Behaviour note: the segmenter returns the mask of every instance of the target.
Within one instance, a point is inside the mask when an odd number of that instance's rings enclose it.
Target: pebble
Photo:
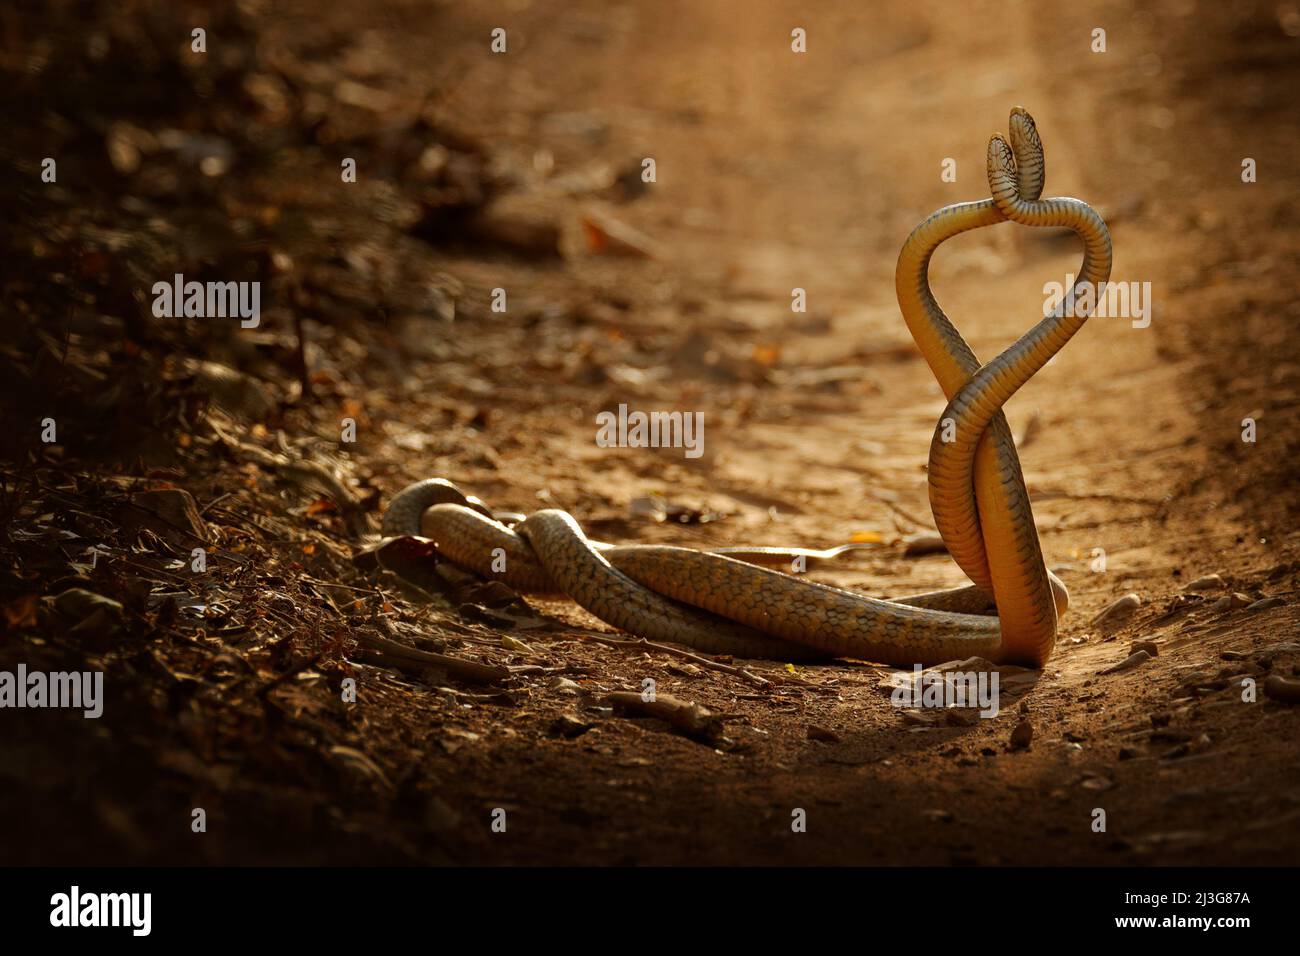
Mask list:
[[[570,739],[578,737],[590,730],[592,725],[583,721],[572,715],[564,714],[554,719],[549,727],[549,733],[553,736],[558,736]]]
[[[1249,606],[1253,602],[1250,596],[1240,592],[1235,592],[1220,598],[1208,606],[1208,610],[1212,612],[1221,612],[1233,610]]]
[[[581,693],[581,687],[575,682],[566,678],[558,677],[551,683],[551,689],[562,695],[571,695],[575,696]]]
[[[1215,573],[1198,578],[1186,585],[1185,590],[1190,591],[1217,589],[1226,587],[1226,583],[1220,574]]]
[[[1132,669],[1150,660],[1152,655],[1144,650],[1138,650],[1133,653],[1123,661],[1109,668],[1100,671],[1099,674],[1107,674],[1120,672]]]
[[[1011,749],[1029,749],[1035,732],[1033,726],[1028,719],[1021,719],[1013,730],[1010,736],[1009,742]]]
[[[810,740],[835,743],[840,742],[842,738],[834,731],[828,728],[812,724],[807,725],[807,738]]]
[[[1092,621],[1092,625],[1103,628],[1117,624],[1132,614],[1143,602],[1137,593],[1129,593],[1117,599],[1095,616]]]
[[[1291,704],[1300,703],[1300,680],[1291,679],[1278,675],[1271,675],[1264,681],[1264,690],[1268,697],[1279,702]]]
[[[1138,651],[1145,651],[1152,657],[1158,657],[1158,648],[1154,641],[1146,640],[1136,640],[1131,643],[1130,648],[1130,653],[1135,653]]]
[[[1277,597],[1268,597],[1259,600],[1247,605],[1246,610],[1253,612],[1265,610],[1285,605],[1286,602],[1281,598]]]

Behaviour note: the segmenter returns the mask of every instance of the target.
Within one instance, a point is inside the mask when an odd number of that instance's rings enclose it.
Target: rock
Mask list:
[[[1130,652],[1135,653],[1138,651],[1144,651],[1154,658],[1158,656],[1158,647],[1153,641],[1147,640],[1134,640],[1130,646]]]
[[[1282,598],[1276,597],[1268,597],[1256,601],[1246,606],[1246,610],[1253,612],[1261,611],[1285,605],[1287,603]]]
[[[1009,744],[1012,749],[1017,750],[1028,749],[1031,745],[1034,734],[1033,726],[1028,719],[1021,719],[1017,724],[1010,735]]]
[[[466,602],[493,609],[501,609],[509,606],[518,600],[518,594],[512,589],[500,581],[488,581],[474,588],[466,597]]]
[[[931,822],[942,823],[947,823],[952,822],[953,816],[950,812],[942,809],[931,809],[923,812],[922,816],[927,820]]]
[[[1131,654],[1126,659],[1115,665],[1099,672],[1099,674],[1108,674],[1120,672],[1132,669],[1150,660],[1152,655],[1144,650],[1138,650]]]
[[[575,682],[566,678],[558,677],[551,684],[551,689],[561,695],[570,696],[578,696],[581,692],[581,687]]]
[[[1140,596],[1135,593],[1129,593],[1117,599],[1095,616],[1091,623],[1096,627],[1104,631],[1118,626],[1128,619],[1143,604]]]
[[[1300,681],[1278,675],[1271,675],[1264,682],[1265,693],[1270,699],[1289,704],[1300,703]]]
[[[1129,747],[1121,747],[1118,753],[1118,760],[1125,760],[1134,759],[1140,756],[1140,751],[1135,748]]]
[[[1208,611],[1220,613],[1246,607],[1253,603],[1250,596],[1240,592],[1236,592],[1220,598],[1208,606]]]
[[[1184,590],[1189,591],[1196,591],[1218,589],[1226,588],[1226,584],[1221,575],[1215,573],[1198,578],[1189,583],[1185,586]]]
[[[105,646],[109,640],[118,636],[124,630],[125,618],[123,605],[116,601],[91,591],[79,588],[71,588],[54,597],[44,599],[47,605],[66,628],[66,634],[85,646],[99,648]]]
[[[575,716],[568,714],[563,714],[552,721],[547,731],[551,736],[562,737],[568,739],[574,739],[589,731],[593,725],[583,721]]]
[[[501,639],[501,643],[504,648],[520,653],[530,654],[535,653],[532,647],[525,643],[507,635],[503,635]]]
[[[947,726],[954,727],[966,727],[973,726],[980,718],[979,711],[969,708],[951,707],[944,710],[944,720]]]
[[[816,725],[810,724],[807,727],[807,738],[810,740],[836,743],[841,741],[841,737],[834,731],[830,729]]]

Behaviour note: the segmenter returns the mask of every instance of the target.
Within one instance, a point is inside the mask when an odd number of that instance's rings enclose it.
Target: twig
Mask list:
[[[650,700],[638,692],[620,691],[610,693],[604,700],[612,707],[615,714],[648,717],[663,720],[685,735],[711,745],[716,742],[722,731],[722,718],[698,704],[686,702],[667,694],[657,694]]]
[[[430,668],[437,668],[445,671],[450,675],[470,683],[498,683],[512,676],[512,671],[504,666],[484,664],[447,655],[419,650],[373,634],[362,633],[357,636],[358,644],[364,648],[362,659],[383,666],[388,666],[407,671],[420,671]]]
[[[770,687],[769,681],[744,669],[714,661],[684,650],[642,639],[628,640],[610,638],[590,633],[575,634],[581,639],[624,649],[644,649],[654,650],[689,661],[703,667],[739,677],[759,687]]]

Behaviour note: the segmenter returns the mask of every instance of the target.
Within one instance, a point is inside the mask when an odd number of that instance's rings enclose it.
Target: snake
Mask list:
[[[828,561],[847,549],[733,548],[702,550],[665,545],[619,545],[589,539],[573,516],[560,509],[542,509],[526,517],[494,511],[444,478],[428,478],[408,486],[391,499],[380,524],[384,537],[414,535],[430,539],[441,556],[461,568],[502,582],[523,594],[566,596],[607,624],[645,639],[678,643],[709,653],[801,663],[850,658],[897,666],[930,665],[973,657],[1041,669],[1054,649],[1059,617],[1068,608],[1068,589],[1045,565],[1023,472],[1002,407],[1082,326],[1093,309],[1079,295],[1088,286],[1099,295],[1110,275],[1113,248],[1105,222],[1086,202],[1069,197],[1041,199],[1046,166],[1041,139],[1030,113],[1018,106],[1010,114],[1007,140],[997,132],[989,139],[986,167],[990,198],[947,205],[927,217],[909,234],[896,263],[895,284],[901,315],[947,401],[929,448],[927,487],[936,529],[955,562],[972,582],[969,586],[886,600],[812,581],[770,567],[794,559]],[[958,234],[1004,222],[1072,230],[1083,243],[1083,260],[1072,288],[1042,320],[990,362],[982,364],[939,305],[929,284],[929,264],[939,245]]]

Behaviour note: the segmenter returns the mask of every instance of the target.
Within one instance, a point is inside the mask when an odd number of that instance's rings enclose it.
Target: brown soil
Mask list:
[[[102,18],[112,53],[83,67],[125,91],[96,99],[26,70],[45,33],[33,17],[11,42],[5,70],[65,124],[32,107],[6,156],[33,182],[45,143],[61,135],[60,193],[23,192],[7,251],[6,312],[20,321],[4,357],[17,430],[53,413],[66,439],[14,451],[7,462],[1,667],[103,668],[109,700],[99,722],[51,712],[0,711],[2,862],[896,863],[1294,863],[1300,860],[1299,710],[1263,696],[1264,676],[1300,674],[1300,534],[1296,533],[1300,366],[1298,134],[1291,95],[1300,73],[1294,5],[1106,2],[1022,13],[1023,27],[1005,29],[1006,4],[522,3],[498,14],[485,7],[284,3],[214,23],[201,66],[150,33],[199,20],[153,9],[134,27]],[[540,602],[493,612],[469,585],[423,603],[360,555],[384,502],[408,480],[440,474],[499,508],[563,507],[606,541],[829,546],[872,531],[888,542],[929,527],[924,464],[943,396],[909,341],[892,293],[896,252],[912,226],[941,204],[985,197],[984,145],[1017,103],[1032,110],[1047,147],[1048,195],[1075,195],[1097,206],[1113,230],[1115,281],[1151,283],[1152,323],[1096,317],[1008,405],[1047,558],[1073,593],[1054,657],[1039,677],[1010,687],[996,719],[901,714],[878,688],[883,667],[744,665],[768,685],[656,651],[589,641],[617,635],[569,605]],[[1078,269],[1077,243],[1005,225],[951,241],[931,270],[937,295],[982,358],[1012,342],[1040,315],[1043,285]],[[271,303],[256,335],[196,322],[168,331],[138,293],[175,270],[214,278],[265,277]],[[596,447],[595,414],[619,406],[704,412],[706,454]],[[810,575],[884,596],[965,583],[947,554],[910,558],[890,544]],[[376,630],[469,660],[535,667],[491,688],[365,664],[357,637]],[[224,135],[236,159],[224,177],[171,167],[164,149],[109,165],[110,122]],[[645,681],[728,717],[722,736],[705,743],[600,708],[602,695]],[[129,505],[144,488],[188,490],[214,558],[200,585],[187,576],[187,519]],[[600,256],[585,249],[578,219],[594,210],[650,235],[660,258]],[[52,598],[74,585],[122,602],[125,627],[72,629]],[[240,385],[223,395],[185,359],[211,359],[263,381],[268,409]],[[449,150],[440,199],[411,171],[430,144]],[[681,506],[687,522],[653,522],[631,508],[650,494]],[[1142,606],[1107,632],[1090,622],[1130,591]],[[130,72],[116,56],[153,42],[167,54]],[[301,393],[294,319],[305,319],[310,394]],[[1155,642],[1158,657],[1112,674],[1135,640]],[[1214,603],[1235,593],[1284,602],[1262,611]],[[487,53],[494,26],[508,28],[509,53]],[[337,182],[343,156],[358,158],[359,182]],[[643,156],[655,158],[658,182],[637,188]],[[1034,727],[1028,749],[1009,744],[1022,719]],[[808,54],[789,52],[792,28],[808,30]],[[191,808],[207,810],[207,834],[190,833]],[[342,418],[358,422],[356,443],[338,443]],[[807,290],[808,312],[791,314],[791,289]],[[1259,701],[1245,703],[1239,677],[1259,681]],[[1108,52],[1090,52],[1092,28],[1106,28]],[[358,681],[358,702],[340,702],[342,678]],[[1241,182],[1242,158],[1257,160],[1258,183]],[[491,311],[491,289],[507,290],[507,312]],[[791,832],[793,809],[807,811],[807,833]],[[76,32],[48,13],[50,37]],[[631,174],[608,186],[600,167]]]

